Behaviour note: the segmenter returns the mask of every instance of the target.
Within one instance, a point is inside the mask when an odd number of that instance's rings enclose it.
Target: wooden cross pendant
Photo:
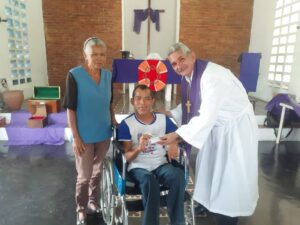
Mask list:
[[[186,105],[187,109],[187,113],[190,113],[190,109],[191,105],[190,101],[188,100],[185,105]]]

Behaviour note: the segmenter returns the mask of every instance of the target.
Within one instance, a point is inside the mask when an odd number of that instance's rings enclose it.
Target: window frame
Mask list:
[[[12,80],[12,85],[20,85],[33,82],[31,78],[32,73],[30,56],[29,47],[29,38],[27,16],[27,8],[25,0],[7,0],[5,6],[4,5],[6,20],[7,18],[7,25],[6,30],[8,34],[8,44],[10,72],[10,76]]]
[[[300,14],[300,0],[277,0],[275,9],[274,22],[272,45],[270,53],[269,65],[267,79],[270,86],[276,87],[284,89],[289,89],[289,86],[291,79],[295,54],[295,49],[297,41],[297,26],[299,22]]]

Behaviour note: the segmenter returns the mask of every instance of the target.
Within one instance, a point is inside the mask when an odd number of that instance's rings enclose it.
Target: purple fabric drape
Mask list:
[[[268,111],[272,112],[272,114],[277,115],[281,115],[282,108],[280,105],[280,103],[284,103],[293,107],[294,109],[294,111],[290,111],[286,112],[291,114],[293,118],[293,120],[298,122],[300,118],[300,104],[295,101],[290,95],[286,94],[278,94],[272,98],[267,104],[265,108]]]
[[[134,32],[138,33],[138,34],[140,33],[141,23],[143,21],[147,19],[148,15],[148,11],[147,9],[145,10],[134,10],[134,29],[133,27]]]
[[[187,124],[190,120],[192,117],[200,115],[198,111],[200,107],[201,103],[201,96],[199,96],[200,90],[200,83],[202,75],[206,67],[208,62],[200,60],[196,60],[193,75],[191,86],[192,87],[189,87],[189,83],[183,77],[181,84],[181,93],[182,115],[182,125]],[[184,143],[187,153],[188,157],[190,157],[191,149],[191,145]],[[191,103],[190,112],[189,114],[187,110],[186,104],[189,99]]]
[[[261,53],[242,53],[239,59],[240,62],[241,60],[240,69],[240,76],[239,78],[241,82],[246,90],[247,94],[249,92],[255,92],[256,90],[257,83],[258,79],[260,62],[261,57]]]
[[[187,124],[190,120],[193,117],[199,115],[198,111],[200,107],[201,101],[201,96],[199,96],[200,90],[200,81],[203,73],[206,67],[208,62],[200,60],[196,60],[195,66],[194,69],[193,78],[190,90],[187,89],[189,89],[189,85],[186,79],[182,79],[181,85],[181,89],[182,115],[182,124]],[[187,109],[185,104],[189,99],[191,103],[192,103],[190,109],[190,113],[187,113]],[[189,92],[189,97],[188,95]]]
[[[19,111],[11,113],[11,120],[10,124],[6,126],[6,131],[8,136],[8,140],[7,145],[34,145],[38,144],[55,145],[60,145],[64,144],[64,138],[65,128],[67,125],[67,119],[66,112],[52,113],[48,115],[48,125],[43,128],[27,128],[27,121],[31,116],[30,112],[24,111]]]
[[[159,14],[159,10],[146,9],[144,10],[134,10],[134,26],[133,30],[138,34],[140,33],[141,26],[141,22],[144,21],[150,16],[151,21],[155,23],[157,32],[158,31],[160,31],[160,23]]]
[[[156,30],[159,31],[160,31],[160,21],[159,10],[154,10],[150,9],[150,17],[153,23],[155,23]]]

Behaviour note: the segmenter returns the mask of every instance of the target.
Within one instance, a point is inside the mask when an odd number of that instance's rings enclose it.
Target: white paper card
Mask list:
[[[156,142],[160,141],[160,137],[151,137],[150,142],[152,143],[150,144],[158,143]]]

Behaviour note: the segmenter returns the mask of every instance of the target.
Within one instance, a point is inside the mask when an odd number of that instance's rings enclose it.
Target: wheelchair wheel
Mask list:
[[[126,207],[125,200],[125,196],[118,196],[117,200],[116,201],[115,219],[116,225],[128,225],[128,211]]]
[[[124,204],[122,208],[123,221],[123,225],[128,225],[129,224],[128,221],[128,215],[129,217],[128,212],[128,211],[125,206]]]
[[[115,200],[114,181],[112,165],[112,160],[108,157],[107,156],[103,163],[102,174],[101,178],[100,191],[101,195],[100,202],[101,209],[102,211],[103,219],[107,225],[112,225],[114,224],[115,214]]]
[[[188,200],[188,201],[184,203],[185,219],[185,224],[188,225],[195,225],[195,218],[194,207],[194,203],[193,199],[192,199]]]

